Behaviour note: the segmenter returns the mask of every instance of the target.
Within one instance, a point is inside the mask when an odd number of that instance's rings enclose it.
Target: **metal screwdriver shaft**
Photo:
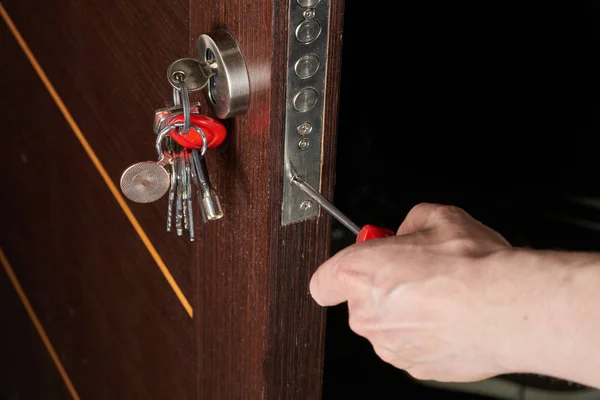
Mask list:
[[[361,228],[350,220],[350,219],[340,212],[337,208],[318,192],[314,189],[299,176],[295,175],[291,178],[291,182],[292,182],[313,199],[322,207],[327,211],[341,223],[345,226],[357,236],[361,230]]]

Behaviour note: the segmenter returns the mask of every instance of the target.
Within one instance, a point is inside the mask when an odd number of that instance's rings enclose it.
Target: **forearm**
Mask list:
[[[512,292],[516,313],[507,325],[509,331],[506,336],[507,340],[515,339],[514,343],[505,343],[503,347],[512,354],[505,358],[506,363],[513,372],[522,372],[535,373],[564,379],[590,386],[600,388],[600,254],[525,250],[516,250],[507,255],[516,275],[520,282],[514,282],[516,289]]]

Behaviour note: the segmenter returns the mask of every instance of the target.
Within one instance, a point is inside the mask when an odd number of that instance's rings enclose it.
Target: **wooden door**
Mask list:
[[[309,296],[308,283],[313,270],[328,256],[330,220],[326,215],[282,227],[281,216],[288,35],[288,2],[216,0],[126,2],[58,0],[44,6],[28,1],[2,0],[0,10],[4,22],[0,24],[2,106],[6,113],[3,124],[2,219],[0,291],[3,311],[2,380],[0,395],[4,399],[134,399],[155,400],[320,399],[325,315]],[[213,182],[219,193],[226,217],[197,227],[195,243],[165,231],[166,198],[150,204],[134,204],[122,196],[117,184],[126,166],[155,157],[150,123],[154,111],[172,101],[165,70],[174,59],[192,56],[198,36],[220,28],[228,29],[237,39],[246,62],[250,81],[250,105],[246,114],[224,121],[229,129],[227,142],[206,157]],[[321,192],[332,195],[343,1],[322,1],[329,8],[321,176]],[[197,94],[207,115],[213,113],[204,96]]]

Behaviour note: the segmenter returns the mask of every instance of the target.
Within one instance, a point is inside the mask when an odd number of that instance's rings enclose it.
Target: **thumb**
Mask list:
[[[322,306],[333,306],[347,301],[350,293],[356,286],[356,278],[361,274],[357,269],[361,262],[363,253],[362,249],[369,246],[370,242],[365,242],[352,245],[340,251],[322,264],[321,264],[312,277],[309,286],[311,295],[316,302]],[[353,272],[349,272],[348,263],[351,263]],[[353,275],[349,279],[348,275]]]
[[[396,240],[396,237],[377,240],[371,240],[366,242],[356,243],[340,251],[321,265],[313,275],[310,282],[310,292],[314,300],[321,306],[333,306],[344,302],[358,295],[371,287],[372,275],[377,270],[374,266],[387,264],[390,258],[390,252],[384,249],[396,246],[389,239]],[[392,256],[396,258],[396,252]]]
[[[321,265],[313,275],[310,281],[309,288],[312,298],[321,306],[331,306],[339,304],[347,300],[347,296],[339,280],[337,271],[339,266],[339,253]]]

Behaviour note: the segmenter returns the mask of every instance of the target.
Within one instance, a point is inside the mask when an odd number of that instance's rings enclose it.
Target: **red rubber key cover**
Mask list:
[[[208,149],[213,149],[219,146],[225,139],[227,135],[226,129],[223,123],[213,118],[204,115],[196,114],[190,114],[190,123],[195,126],[203,130],[208,142]],[[188,149],[201,149],[203,145],[203,140],[201,135],[195,130],[192,127],[187,134],[180,133],[180,128],[172,130],[170,134],[173,139],[182,146]],[[169,120],[168,125],[181,124],[184,122],[184,115],[179,115]]]

